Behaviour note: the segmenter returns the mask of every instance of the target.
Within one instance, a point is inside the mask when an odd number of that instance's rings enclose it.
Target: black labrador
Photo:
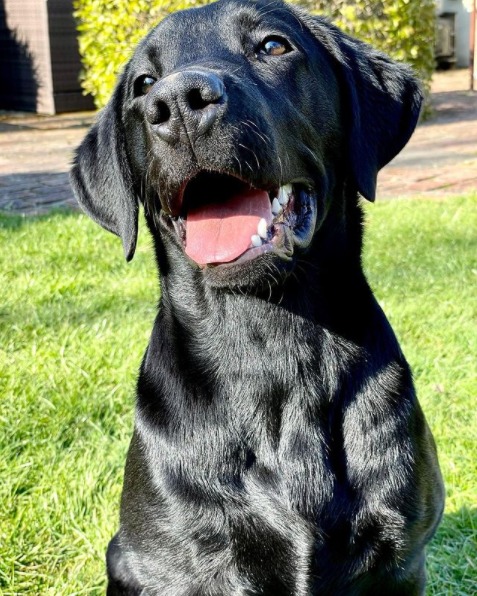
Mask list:
[[[370,290],[360,264],[363,221],[357,193],[374,200],[377,172],[404,147],[416,124],[423,96],[409,69],[343,33],[327,22],[277,0],[221,0],[215,4],[170,15],[141,42],[121,76],[114,95],[79,148],[71,175],[77,198],[92,218],[121,238],[128,261],[135,252],[139,204],[143,206],[154,243],[162,284],[161,304],[138,378],[135,429],[127,458],[119,530],[108,547],[108,594],[179,596],[306,595],[422,595],[425,587],[425,546],[435,531],[443,509],[443,489],[434,444],[414,392],[411,373],[389,324]]]

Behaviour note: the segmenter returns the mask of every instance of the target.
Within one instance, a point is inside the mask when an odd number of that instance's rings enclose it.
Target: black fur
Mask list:
[[[108,548],[108,594],[179,596],[300,595],[419,595],[425,593],[424,549],[439,521],[443,506],[443,490],[433,440],[415,396],[411,374],[394,335],[366,281],[361,266],[362,218],[357,193],[374,200],[377,172],[404,147],[416,125],[422,93],[408,68],[340,32],[326,21],[274,0],[222,0],[206,7],[177,13],[167,18],[142,41],[122,75],[112,99],[78,151],[71,177],[78,199],[95,220],[121,237],[128,260],[133,256],[136,242],[138,206],[142,203],[154,241],[161,277],[162,301],[139,375],[135,430],[127,459],[119,530]],[[183,184],[198,175],[202,195],[219,179],[203,171],[235,175],[262,189],[299,179],[311,197],[305,233],[287,236],[277,250],[243,263],[200,268],[187,258],[169,217],[178,215]],[[270,34],[288,40],[292,51],[271,58],[256,50]],[[200,101],[192,108],[183,102],[192,77]],[[137,93],[145,73],[158,80],[147,94]]]

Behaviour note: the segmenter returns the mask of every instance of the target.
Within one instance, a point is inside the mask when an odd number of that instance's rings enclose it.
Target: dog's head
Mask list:
[[[276,0],[221,0],[205,7],[179,12],[168,17],[141,42],[124,71],[111,100],[79,148],[72,172],[73,187],[82,206],[98,223],[121,237],[127,260],[132,258],[136,246],[138,207],[142,202],[149,222],[165,251],[179,252],[185,263],[213,279],[251,278],[250,270],[265,271],[263,263],[273,263],[275,269],[290,270],[298,254],[303,255],[312,245],[338,192],[361,193],[366,199],[374,200],[377,172],[403,148],[417,123],[422,96],[409,68],[397,64],[365,44],[348,37],[327,22]]]

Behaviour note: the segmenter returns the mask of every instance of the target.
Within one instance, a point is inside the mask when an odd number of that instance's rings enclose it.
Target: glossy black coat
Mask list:
[[[277,1],[222,0],[214,5],[170,15],[142,41],[120,79],[112,99],[78,151],[72,173],[73,186],[82,205],[95,220],[121,237],[127,259],[135,253],[138,206],[143,204],[156,249],[162,292],[160,307],[139,375],[135,429],[126,466],[119,530],[108,549],[109,594],[145,594],[167,596],[309,595],[416,595],[425,593],[424,549],[439,521],[443,506],[443,492],[434,443],[416,398],[410,371],[394,335],[366,281],[361,264],[362,220],[357,193],[374,200],[377,171],[401,150],[415,128],[422,96],[410,70],[344,34],[325,21]],[[264,189],[298,178],[314,191],[317,224],[306,249],[296,246],[291,260],[271,253],[243,265],[200,269],[186,257],[164,214],[174,212],[183,183],[201,170],[228,172]],[[164,89],[164,79],[177,72],[182,86],[190,71],[204,73],[219,98],[212,120],[199,131],[199,120],[179,103],[180,89]],[[269,35],[284,37],[293,49],[282,56],[263,56],[256,50]],[[164,128],[163,99],[177,102],[177,129]],[[136,92],[144,74],[159,80],[146,95]]]

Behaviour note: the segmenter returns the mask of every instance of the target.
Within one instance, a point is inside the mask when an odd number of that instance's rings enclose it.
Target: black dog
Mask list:
[[[367,283],[361,267],[362,219],[357,193],[374,200],[377,172],[407,143],[418,118],[422,95],[408,68],[340,32],[327,22],[275,0],[222,0],[216,4],[171,15],[143,40],[123,73],[113,97],[78,150],[71,177],[78,199],[94,220],[121,237],[128,261],[136,246],[138,205],[142,203],[154,241],[162,283],[162,301],[138,380],[136,424],[126,466],[120,527],[108,550],[109,594],[178,596],[301,595],[415,595],[425,593],[424,550],[442,514],[443,490],[433,440],[417,402],[409,369],[393,333]]]

